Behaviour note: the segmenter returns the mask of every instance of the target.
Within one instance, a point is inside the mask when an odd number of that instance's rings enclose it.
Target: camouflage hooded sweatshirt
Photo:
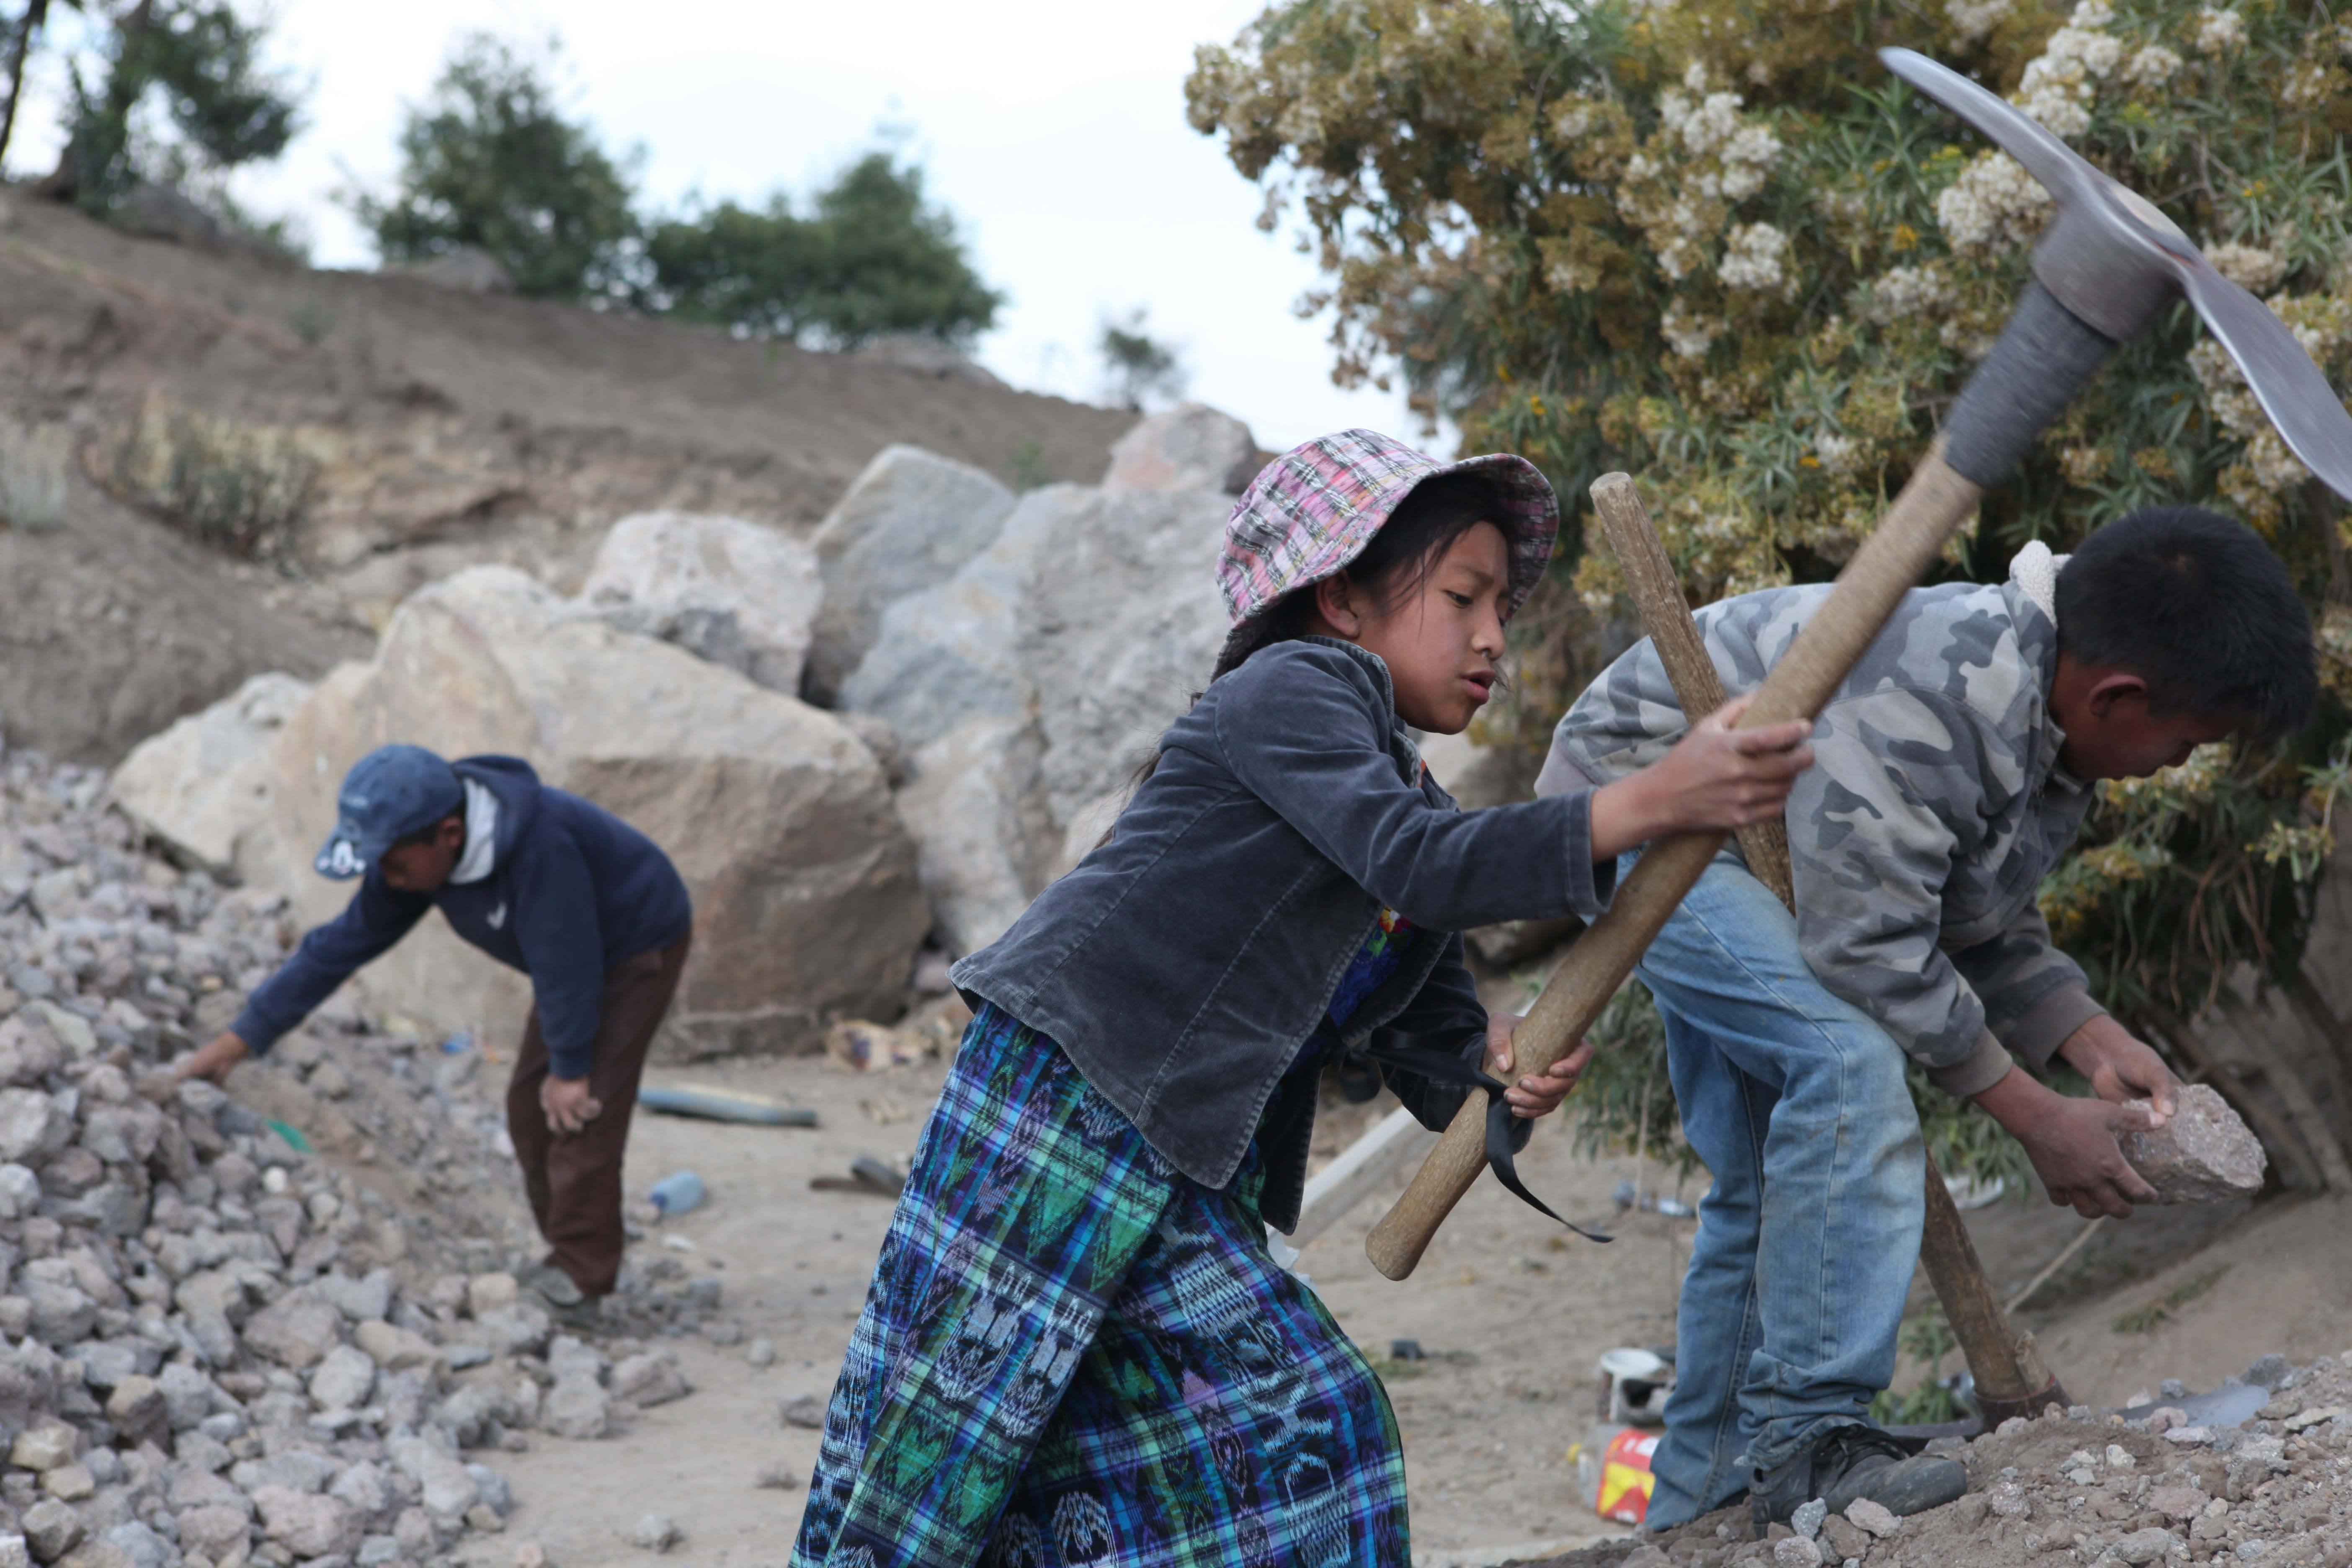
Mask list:
[[[2046,708],[2057,658],[2053,558],[2032,545],[2000,586],[1949,585],[1912,591],[1821,714],[1813,734],[1817,763],[1799,778],[1786,808],[1801,953],[1826,987],[1871,1015],[1947,1092],[1970,1096],[2000,1081],[2016,1056],[2038,1072],[2070,1033],[2104,1011],[2090,998],[2083,971],[2054,947],[2034,900],[2040,884],[2074,837],[2093,795],[2057,764],[2064,737]],[[1539,793],[1610,781],[1659,760],[1687,727],[1658,656],[1647,638],[1613,663],[1559,722]],[[1728,692],[1752,691],[1830,592],[1823,584],[1741,595],[1697,612],[1703,639]]]

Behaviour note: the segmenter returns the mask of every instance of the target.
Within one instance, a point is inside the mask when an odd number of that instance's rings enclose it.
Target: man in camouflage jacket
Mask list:
[[[2068,563],[2033,544],[2000,585],[1953,584],[1912,591],[1816,720],[1815,759],[1785,806],[1797,908],[1794,919],[1727,847],[1645,956],[1639,973],[1659,1004],[1683,1131],[1713,1176],[1681,1299],[1677,1382],[1655,1455],[1649,1525],[1665,1529],[1750,1491],[1759,1521],[1782,1520],[1811,1497],[1871,1498],[1902,1513],[1937,1505],[1966,1487],[1956,1462],[1907,1456],[1865,1422],[1870,1400],[1888,1384],[1924,1215],[1924,1153],[1904,1068],[1916,1062],[1943,1091],[1973,1099],[2021,1142],[2053,1197],[2087,1215],[2123,1214],[2154,1194],[2122,1158],[2117,1135],[2168,1115],[2176,1086],[2160,1059],[2092,999],[2082,969],[2053,946],[2035,896],[2087,815],[2096,778],[2146,775],[2229,733],[2298,722],[2313,691],[2308,620],[2282,566],[2241,524],[2176,508],[2108,524]],[[1538,793],[1609,782],[1658,758],[1688,728],[1654,647],[1646,639],[1611,666],[1559,723]],[[1728,693],[1753,691],[1829,594],[1811,584],[1742,595],[1697,612],[1702,637]],[[2055,1059],[2084,1072],[2097,1099],[2059,1097],[2037,1081]]]

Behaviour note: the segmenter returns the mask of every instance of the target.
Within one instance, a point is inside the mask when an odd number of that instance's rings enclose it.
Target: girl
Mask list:
[[[1514,1018],[1484,1013],[1461,958],[1460,929],[1507,920],[1597,914],[1610,896],[1614,856],[1667,830],[1734,827],[1775,811],[1807,757],[1804,722],[1733,734],[1717,714],[1653,768],[1599,789],[1465,815],[1427,776],[1407,729],[1459,733],[1493,691],[1507,620],[1542,574],[1558,526],[1553,492],[1531,464],[1503,455],[1445,465],[1375,433],[1354,429],[1302,445],[1259,473],[1229,519],[1219,579],[1234,626],[1205,694],[1171,729],[1106,842],[1042,895],[1003,937],[952,971],[975,1011],[893,1220],[835,1394],[793,1561],[795,1568],[1297,1563],[1404,1566],[1411,1558],[1400,1440],[1377,1378],[1311,1291],[1268,1258],[1265,1231],[1296,1224],[1321,1067],[1363,1054],[1375,1029],[1411,1038],[1454,1084],[1397,1072],[1394,1089],[1425,1124],[1442,1128],[1461,1103],[1470,1062],[1508,1072]],[[1583,1046],[1557,1068],[1507,1089],[1518,1118],[1553,1110],[1590,1055]]]

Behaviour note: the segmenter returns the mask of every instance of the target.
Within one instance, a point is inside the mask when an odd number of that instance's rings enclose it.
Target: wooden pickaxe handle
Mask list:
[[[1974,513],[1983,491],[1944,463],[1939,447],[1922,460],[1876,530],[1843,570],[1830,596],[1757,690],[1740,721],[1747,729],[1813,715],[1823,705],[1954,532]],[[1610,909],[1574,942],[1515,1036],[1515,1075],[1541,1074],[1575,1046],[1719,849],[1726,834],[1672,835],[1653,842],[1614,895]],[[1382,1275],[1399,1280],[1411,1274],[1438,1227],[1485,1167],[1486,1103],[1473,1093],[1397,1204],[1374,1227],[1367,1240],[1367,1254]]]
[[[1984,1271],[1939,1170],[1928,1160],[1924,1182],[1927,1211],[1921,1258],[1982,1398],[2011,1405],[2010,1414],[2034,1414],[2043,1403],[2071,1404],[2040,1359],[2030,1336],[2019,1336]],[[1722,707],[1727,697],[1668,557],[1629,475],[1607,474],[1591,487],[1594,504],[1645,628],[1654,642],[1684,713],[1694,721]],[[1738,830],[1740,847],[1750,871],[1793,912],[1795,904],[1785,822],[1778,816]]]

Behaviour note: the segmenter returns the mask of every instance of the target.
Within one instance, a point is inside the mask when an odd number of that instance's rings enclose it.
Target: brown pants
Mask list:
[[[593,1041],[588,1082],[602,1111],[577,1134],[559,1135],[551,1130],[539,1096],[551,1067],[536,1006],[529,1016],[507,1096],[508,1124],[537,1226],[551,1247],[545,1261],[563,1271],[592,1299],[613,1291],[625,1251],[622,1168],[629,1126],[648,1048],[677,988],[691,938],[629,958],[606,974],[600,1026]]]

